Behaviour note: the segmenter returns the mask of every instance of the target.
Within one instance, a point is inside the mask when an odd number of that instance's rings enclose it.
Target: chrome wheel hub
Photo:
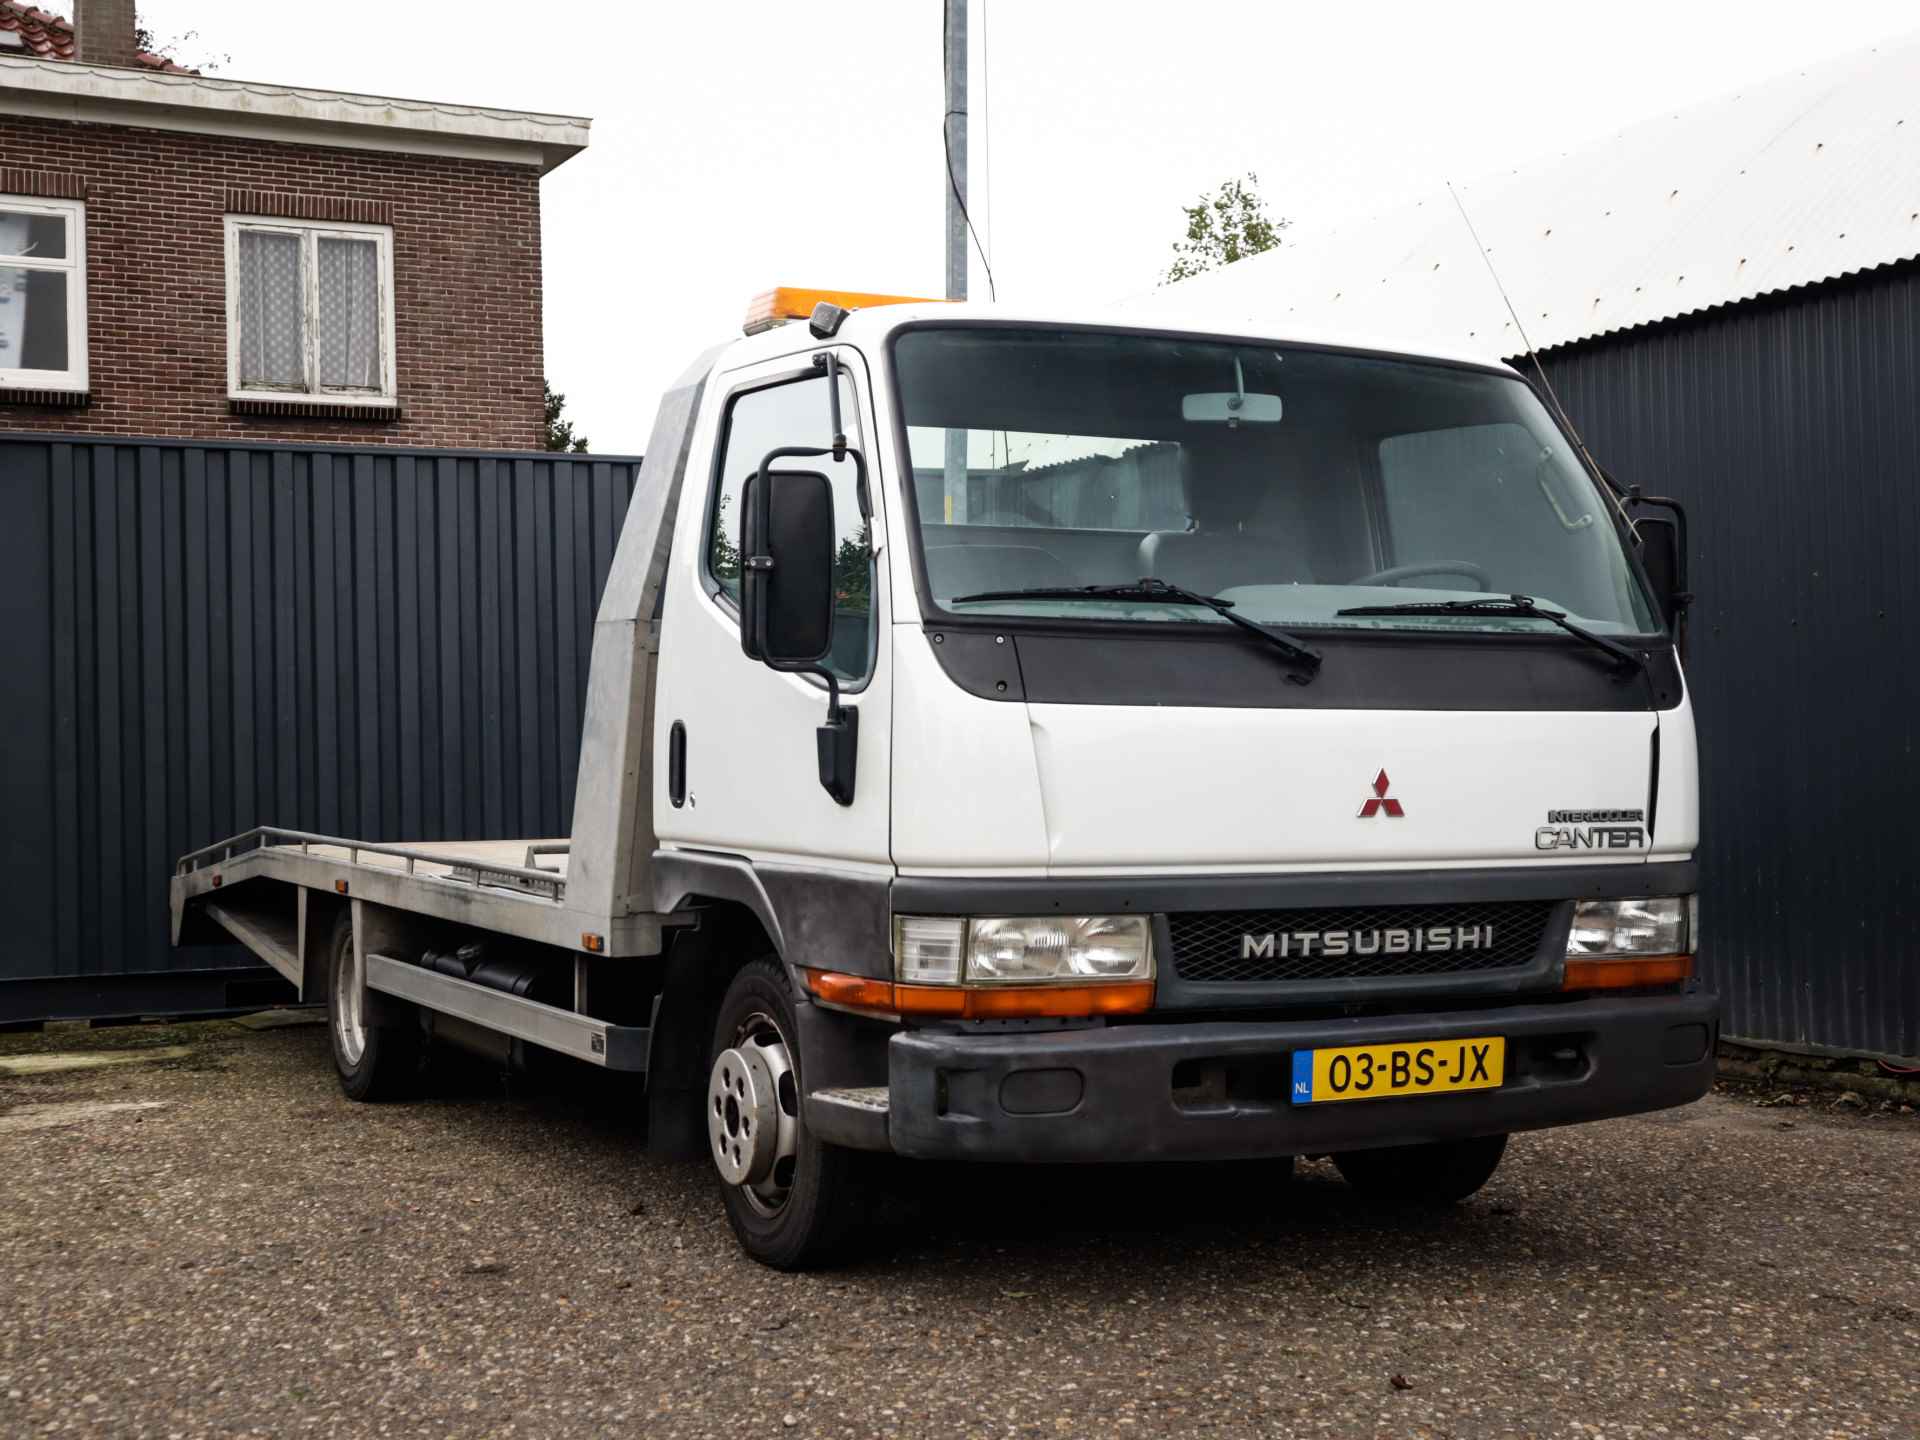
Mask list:
[[[334,967],[332,1005],[332,1016],[341,1055],[348,1066],[357,1065],[365,1052],[367,1035],[364,1020],[364,988],[357,945],[350,941],[338,964]]]
[[[734,1044],[717,1057],[710,1073],[706,1108],[711,1153],[724,1182],[742,1187],[749,1202],[762,1213],[774,1213],[785,1203],[792,1183],[799,1124],[797,1087],[790,1051],[776,1023],[767,1014],[755,1013],[739,1026]]]

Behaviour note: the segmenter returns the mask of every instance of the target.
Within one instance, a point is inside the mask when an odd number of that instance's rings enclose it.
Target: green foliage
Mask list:
[[[727,510],[734,497],[723,494],[719,499],[710,549],[710,566],[713,574],[736,600],[740,597],[741,554],[728,522]]]
[[[565,395],[552,390],[551,385],[543,379],[545,437],[544,448],[549,451],[586,452],[589,444],[587,437],[576,435],[572,421],[563,418]]]
[[[1228,179],[1211,196],[1203,194],[1195,205],[1185,207],[1187,225],[1185,237],[1174,244],[1176,260],[1163,276],[1163,283],[1173,283],[1279,246],[1281,232],[1292,223],[1289,219],[1272,220],[1256,190],[1257,176],[1250,171],[1243,179]]]
[[[871,610],[871,552],[869,524],[863,520],[859,534],[843,536],[837,548],[834,565],[835,608],[838,612],[864,614]]]

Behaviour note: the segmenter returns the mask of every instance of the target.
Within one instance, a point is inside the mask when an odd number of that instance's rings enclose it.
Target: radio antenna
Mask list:
[[[1527,333],[1524,325],[1490,258],[1464,205],[1451,181],[1446,181],[1446,187],[1505,306],[1557,417],[1573,440],[1582,461],[1613,500],[1630,532],[1638,539],[1637,527],[1626,513],[1616,488],[1590,452],[1581,434],[1562,404]]]

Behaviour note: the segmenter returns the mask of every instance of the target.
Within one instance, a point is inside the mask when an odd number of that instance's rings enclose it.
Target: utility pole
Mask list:
[[[968,45],[967,16],[968,0],[943,0],[944,24],[944,75],[943,140],[945,147],[945,246],[946,298],[960,302],[967,298],[968,272],[967,161]],[[949,427],[946,432],[944,474],[945,518],[950,525],[967,522],[968,431]]]
[[[968,240],[966,202],[968,178],[967,130],[968,80],[967,0],[945,0],[946,25],[944,122],[950,178],[946,184],[945,233],[946,299],[966,300],[968,285]]]

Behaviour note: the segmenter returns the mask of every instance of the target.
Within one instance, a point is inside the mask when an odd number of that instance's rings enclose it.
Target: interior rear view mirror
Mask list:
[[[817,472],[772,470],[749,476],[743,489],[742,592],[742,645],[748,656],[778,667],[815,665],[829,654],[833,638],[835,529],[831,486],[826,475]]]
[[[1253,392],[1204,392],[1183,395],[1182,418],[1189,423],[1237,425],[1242,423],[1273,424],[1281,422],[1283,411],[1282,398],[1276,394]]]

